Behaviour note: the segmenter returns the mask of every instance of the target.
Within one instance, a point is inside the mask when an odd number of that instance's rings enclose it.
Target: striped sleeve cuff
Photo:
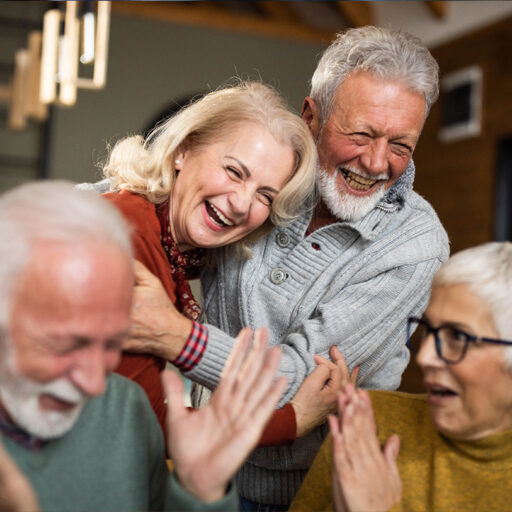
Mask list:
[[[208,340],[208,329],[200,323],[193,321],[192,329],[188,339],[184,347],[178,357],[172,363],[182,371],[190,371],[198,364],[206,348]]]

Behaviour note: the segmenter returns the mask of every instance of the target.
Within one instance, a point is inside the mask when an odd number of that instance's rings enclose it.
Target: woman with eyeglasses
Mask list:
[[[339,417],[330,417],[331,437],[326,440],[291,507],[291,511],[437,511],[512,511],[512,243],[487,243],[458,253],[443,265],[433,279],[430,301],[421,319],[409,319],[409,344],[423,373],[426,395],[420,395],[397,392],[356,390],[349,383],[339,397]]]

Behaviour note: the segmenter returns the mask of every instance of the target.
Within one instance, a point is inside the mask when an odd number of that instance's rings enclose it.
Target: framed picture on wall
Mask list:
[[[441,127],[439,131],[439,137],[444,143],[480,135],[481,129],[482,89],[482,71],[480,67],[475,65],[447,74],[441,81]]]

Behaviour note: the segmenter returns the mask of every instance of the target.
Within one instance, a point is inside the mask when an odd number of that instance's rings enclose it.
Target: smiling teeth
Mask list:
[[[365,191],[370,189],[379,180],[372,180],[361,176],[357,174],[347,170],[341,170],[345,179],[349,186],[357,190]]]
[[[219,210],[211,203],[209,203],[212,209],[216,214],[222,222],[228,226],[232,226],[235,224],[234,223],[225,217],[220,210]]]

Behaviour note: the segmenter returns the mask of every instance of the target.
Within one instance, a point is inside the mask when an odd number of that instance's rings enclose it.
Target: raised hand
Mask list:
[[[396,461],[400,446],[398,435],[391,436],[381,449],[376,433],[376,429],[371,402],[367,393],[362,390],[356,390],[350,383],[345,386],[344,392],[339,395],[339,417],[330,416],[329,420],[333,445],[333,495],[336,512],[383,512],[388,510],[401,499],[402,485]]]
[[[154,275],[139,261],[135,261],[135,282],[131,315],[131,327],[129,336],[123,345],[123,349],[130,352],[151,354],[172,361],[179,355],[188,337],[192,327],[191,320],[187,319],[177,311],[166,292],[159,279]]]
[[[256,331],[252,348],[250,346],[252,331],[245,328],[239,335],[234,348],[225,366],[218,386],[207,405],[201,409],[194,411],[188,410],[183,403],[183,385],[179,377],[171,372],[164,373],[164,385],[168,400],[168,446],[178,479],[184,488],[203,501],[215,501],[223,496],[229,481],[256,445],[266,424],[286,387],[286,378],[282,377],[275,381],[281,350],[276,347],[266,350],[268,335],[264,328]]]
[[[35,494],[29,482],[25,476],[10,457],[4,448],[0,437],[0,512],[36,512],[40,510]]]
[[[337,395],[344,387],[347,382],[355,384],[359,370],[357,366],[350,374],[343,356],[336,346],[332,346],[330,352],[333,362],[315,354],[315,361],[318,365],[304,381],[291,401],[295,412],[297,427],[297,437],[302,437],[327,420],[328,415],[337,412]]]

